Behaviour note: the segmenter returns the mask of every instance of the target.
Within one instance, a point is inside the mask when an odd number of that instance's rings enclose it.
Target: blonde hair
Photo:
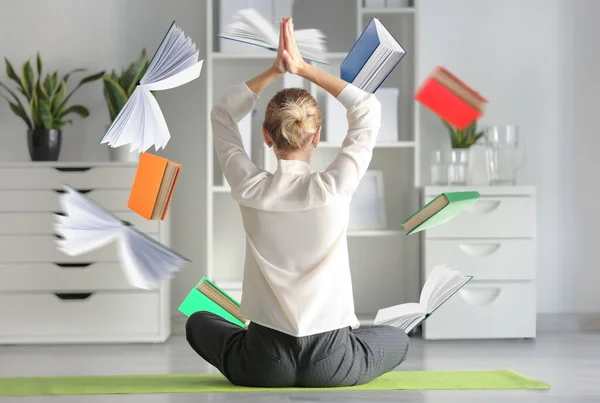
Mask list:
[[[311,96],[309,92],[301,88],[287,88],[276,93],[267,105],[263,125],[278,149],[287,151],[300,149],[306,146],[312,135],[314,135],[322,124],[321,112],[315,99]]]

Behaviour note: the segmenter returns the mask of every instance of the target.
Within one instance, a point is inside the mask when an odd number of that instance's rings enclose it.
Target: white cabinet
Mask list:
[[[494,187],[460,188],[426,187],[423,194],[425,203],[444,191],[478,190],[481,195],[480,200],[450,222],[425,232],[423,240],[423,276],[424,280],[435,265],[445,264],[466,274],[473,276],[473,280],[464,287],[423,323],[423,338],[428,339],[531,338],[536,337],[536,205],[535,190],[530,187]]]
[[[98,163],[37,163],[0,164],[0,344],[37,343],[64,343],[163,342],[170,336],[169,284],[150,292],[130,287],[119,264],[116,246],[112,244],[76,257],[68,256],[57,249],[54,230],[55,214],[62,214],[59,198],[63,184],[72,186],[151,237],[168,245],[168,219],[162,222],[147,221],[127,208],[127,201],[137,168],[136,164]]]

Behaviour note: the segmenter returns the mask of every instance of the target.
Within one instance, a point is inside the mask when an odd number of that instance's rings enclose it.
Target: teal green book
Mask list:
[[[247,320],[239,315],[240,304],[215,284],[204,276],[197,285],[190,292],[180,305],[178,310],[188,317],[196,312],[203,311],[207,311],[219,316],[241,327],[245,327]]]
[[[438,226],[449,221],[461,213],[477,201],[479,200],[480,196],[479,192],[475,191],[464,191],[460,192],[446,192],[439,195],[407,219],[402,225],[408,235]]]

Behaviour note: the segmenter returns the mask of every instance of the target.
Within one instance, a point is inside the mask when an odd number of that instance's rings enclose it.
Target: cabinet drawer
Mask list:
[[[528,338],[535,337],[536,331],[536,294],[535,283],[530,281],[509,283],[505,282],[478,282],[473,280],[451,298],[423,323],[423,338],[428,339],[466,339],[497,338]]]
[[[137,165],[95,166],[89,166],[83,165],[67,167],[61,166],[43,166],[7,167],[0,169],[0,189],[11,190],[36,190],[60,188],[65,184],[77,188],[129,189],[134,181]]]
[[[59,192],[52,190],[24,190],[22,191],[0,191],[0,212],[53,212],[61,210]],[[105,208],[110,210],[119,211],[127,210],[127,206],[130,190],[97,190],[95,189],[85,193],[85,196],[98,203]],[[61,190],[57,187],[56,190]]]
[[[48,212],[36,212],[14,213],[0,212],[0,235],[53,234],[56,221],[54,213]],[[131,211],[124,211],[122,212],[114,212],[119,218],[130,223],[139,230],[146,233],[158,233],[160,226],[159,222],[155,220],[151,221],[146,219]]]
[[[125,335],[123,336],[159,334],[160,292],[96,292],[89,295],[77,295],[77,299],[68,299],[67,295],[48,292],[44,293],[0,294],[0,307],[11,307],[0,311],[0,338],[21,336],[25,338],[35,336],[53,337],[68,336],[84,337],[89,335],[108,336]]]
[[[534,239],[512,240],[444,240],[430,239],[425,242],[425,266],[427,270],[426,275],[436,265],[446,264],[466,275],[471,275],[477,280],[521,280],[532,279],[536,278],[535,243]]]
[[[0,236],[0,262],[5,263],[30,263],[45,262],[68,263],[91,262],[118,262],[117,247],[115,241],[105,246],[79,256],[68,256],[57,248],[56,242],[57,238],[52,235],[32,235],[10,236]],[[149,234],[153,239],[158,239],[158,235],[154,234]]]
[[[0,264],[0,293],[10,291],[45,291],[68,292],[83,292],[113,290],[130,290],[134,289],[128,282],[124,272],[119,263],[97,263],[80,261],[71,263],[50,263]]]
[[[526,238],[535,236],[535,199],[531,197],[483,197],[466,210],[447,223],[425,231],[425,238]],[[433,197],[428,197],[426,202],[432,201]]]

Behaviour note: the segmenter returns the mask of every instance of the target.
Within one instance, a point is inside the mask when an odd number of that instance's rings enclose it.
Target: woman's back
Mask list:
[[[298,149],[300,158],[303,150],[311,151],[317,145],[321,127],[320,112],[315,100],[303,89],[289,89],[278,92],[268,104],[264,122],[265,140],[271,141],[279,153],[277,170],[273,173],[258,168],[248,157],[243,147],[237,124],[254,106],[258,96],[244,84],[232,88],[212,110],[211,119],[218,157],[225,176],[232,189],[232,195],[240,205],[246,234],[246,254],[243,285],[243,294],[240,314],[261,325],[295,336],[301,337],[347,327],[358,327],[358,321],[355,315],[346,236],[350,201],[353,193],[369,165],[380,124],[380,105],[375,97],[349,84],[342,89],[337,98],[347,109],[348,133],[337,156],[323,172],[311,172],[309,163],[290,156]]]

